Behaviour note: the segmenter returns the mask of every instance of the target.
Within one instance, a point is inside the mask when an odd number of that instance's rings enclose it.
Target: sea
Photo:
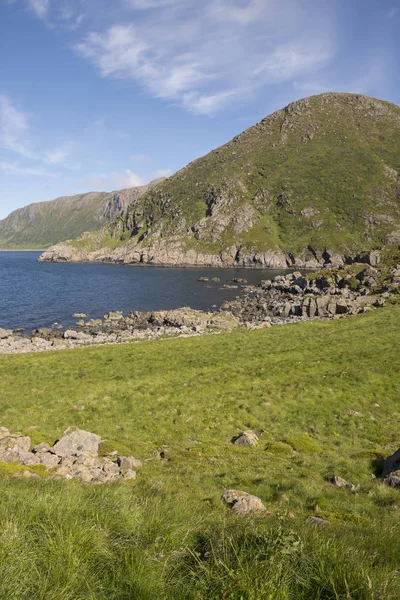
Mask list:
[[[40,252],[0,252],[0,327],[8,329],[24,328],[28,330],[59,325],[66,327],[75,323],[72,314],[83,313],[93,318],[100,318],[110,311],[145,311],[171,309],[186,306],[196,309],[211,310],[226,300],[234,300],[241,290],[223,288],[225,284],[233,285],[232,278],[245,278],[251,285],[285,272],[276,270],[189,268],[166,268],[147,266],[129,266],[89,263],[78,264],[66,263],[37,263]],[[200,277],[218,277],[222,282],[199,282]]]

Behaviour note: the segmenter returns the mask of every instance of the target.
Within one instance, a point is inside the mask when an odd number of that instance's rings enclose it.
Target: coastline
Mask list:
[[[312,274],[294,272],[284,275],[277,275],[271,279],[261,281],[258,285],[248,285],[245,280],[237,279],[239,295],[233,301],[225,301],[211,312],[186,307],[171,310],[145,311],[133,311],[126,315],[119,311],[109,312],[101,319],[93,319],[82,313],[73,315],[76,325],[68,328],[38,328],[25,335],[21,330],[0,330],[0,354],[26,353],[68,349],[76,347],[146,341],[161,338],[198,336],[231,331],[236,328],[261,329],[279,325],[315,320],[331,320],[364,313],[385,307],[387,303],[397,303],[400,281],[400,264],[384,272],[391,277],[381,284],[383,272],[369,265],[361,265],[356,277],[350,267],[339,272],[335,270]]]

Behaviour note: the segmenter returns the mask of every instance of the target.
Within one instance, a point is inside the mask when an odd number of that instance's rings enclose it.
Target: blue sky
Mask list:
[[[327,91],[347,91],[367,94],[400,104],[400,0],[0,0],[0,219],[14,209],[30,203],[92,190],[110,190],[144,183],[155,177],[169,174],[230,139],[271,112],[298,98]]]

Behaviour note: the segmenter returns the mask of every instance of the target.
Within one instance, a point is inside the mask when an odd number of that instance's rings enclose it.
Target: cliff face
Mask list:
[[[90,232],[98,230],[118,217],[135,201],[143,194],[160,181],[160,179],[145,186],[126,189],[109,193],[105,192],[93,192],[67,197],[61,197],[49,202],[35,203],[12,212],[6,219],[0,221],[0,249],[44,248],[56,243],[79,236],[85,231]]]
[[[227,266],[227,265],[281,267],[291,265],[312,267],[327,263],[338,263],[363,251],[369,251],[400,240],[400,106],[360,95],[329,93],[300,100],[269,116],[228,143],[193,163],[131,203],[122,216],[96,234],[85,235],[72,242],[51,249],[43,255],[42,260],[86,260],[138,263]]]

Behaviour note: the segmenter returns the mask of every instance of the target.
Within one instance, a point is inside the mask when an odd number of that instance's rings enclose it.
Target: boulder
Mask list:
[[[62,438],[54,445],[53,450],[54,453],[61,457],[77,456],[79,454],[83,452],[97,456],[101,439],[100,436],[80,429],[68,428],[64,433]]]
[[[111,311],[104,316],[104,319],[107,321],[119,321],[124,319],[123,313],[120,311]]]
[[[384,480],[384,484],[395,488],[400,488],[400,470],[389,474]]]
[[[351,491],[357,491],[361,489],[361,486],[358,484],[353,484],[349,483],[344,479],[338,476],[334,476],[331,480],[331,481],[336,487],[340,488],[344,488]]]
[[[34,447],[32,451],[35,453],[44,453],[51,452],[52,450],[51,446],[46,442],[42,442]]]
[[[4,427],[0,427],[0,440],[10,436],[10,433],[8,429]]]
[[[6,339],[10,337],[12,337],[13,333],[11,330],[7,330],[2,328],[0,328],[0,339]]]
[[[313,516],[309,516],[306,521],[308,524],[312,524],[320,526],[325,526],[330,524],[329,521],[326,520],[318,517]]]
[[[135,480],[137,476],[135,471],[129,469],[127,470],[122,472],[122,477],[126,480]]]
[[[17,460],[20,465],[29,466],[40,464],[40,460],[39,456],[27,451],[28,452],[20,452],[19,451]]]
[[[133,457],[126,457],[122,456],[118,458],[118,464],[121,470],[122,471],[133,470],[142,467],[142,464],[140,460],[136,459]]]
[[[386,477],[392,473],[397,472],[395,471],[400,471],[400,449],[398,449],[395,453],[388,457],[384,462],[382,474],[382,477]]]
[[[40,462],[40,464],[42,464],[47,468],[45,469],[50,469],[54,468],[59,465],[60,457],[50,452],[45,452],[43,453],[39,453],[36,455],[38,458]]]
[[[222,495],[221,499],[231,510],[237,514],[244,515],[252,513],[265,513],[266,509],[260,498],[243,491],[237,490],[226,490]]]
[[[254,446],[257,445],[258,441],[258,437],[254,431],[250,430],[246,431],[245,431],[232,439],[232,443],[236,445]]]
[[[175,327],[181,328],[182,327],[206,326],[208,318],[208,314],[202,311],[186,307],[178,309],[165,312],[165,319],[164,317],[165,324]]]
[[[0,460],[2,460],[1,455],[9,451],[17,453],[22,452],[29,452],[30,446],[31,441],[29,437],[20,435],[11,435],[0,440]]]

